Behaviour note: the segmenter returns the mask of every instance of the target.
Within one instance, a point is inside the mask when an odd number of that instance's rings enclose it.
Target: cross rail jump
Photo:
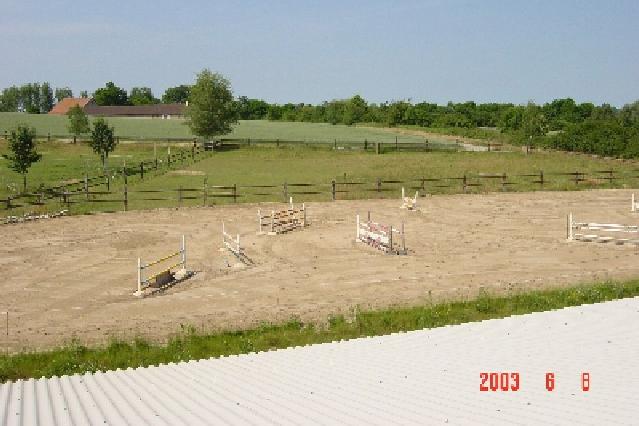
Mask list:
[[[404,224],[402,222],[400,230],[391,226],[381,224],[371,221],[369,210],[366,221],[361,221],[359,215],[356,216],[356,242],[362,242],[387,254],[406,255],[407,253],[405,242]]]

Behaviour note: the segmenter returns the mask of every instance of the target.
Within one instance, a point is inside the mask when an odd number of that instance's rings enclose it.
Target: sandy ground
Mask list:
[[[248,327],[262,321],[283,321],[295,316],[305,320],[325,321],[330,313],[350,313],[356,305],[363,308],[427,303],[432,300],[475,296],[480,288],[505,292],[551,285],[563,285],[609,278],[639,277],[639,252],[635,247],[565,241],[567,212],[573,211],[576,220],[638,224],[639,216],[630,213],[630,190],[600,190],[576,192],[549,192],[438,196],[419,199],[421,212],[399,210],[399,200],[340,201],[308,204],[309,228],[278,236],[257,235],[256,205],[134,212],[58,218],[47,221],[1,226],[0,269],[0,311],[9,311],[9,338],[5,344],[5,316],[0,323],[0,345],[15,351],[24,348],[45,348],[75,339],[90,344],[117,338],[147,337],[161,342],[187,324],[203,330]],[[149,261],[177,250],[182,233],[187,237],[188,266],[196,276],[161,293],[140,299],[135,297],[137,257]],[[355,241],[355,214],[370,210],[374,221],[396,225],[405,222],[408,256],[389,256]],[[257,263],[245,269],[234,267],[235,258],[221,249],[221,220],[230,231],[240,233],[248,255]]]

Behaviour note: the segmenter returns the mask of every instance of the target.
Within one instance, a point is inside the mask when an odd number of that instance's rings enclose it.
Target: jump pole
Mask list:
[[[138,258],[137,261],[138,272],[137,277],[137,290],[136,295],[141,295],[142,293],[141,287],[142,281],[142,273],[141,258]]]
[[[183,269],[186,269],[186,251],[185,240],[185,236],[183,233],[182,238],[182,244],[181,248],[182,258],[182,265]]]

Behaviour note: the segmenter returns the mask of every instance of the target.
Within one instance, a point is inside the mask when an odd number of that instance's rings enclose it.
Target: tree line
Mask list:
[[[0,112],[24,112],[34,114],[44,114],[49,112],[56,103],[67,97],[73,97],[73,91],[68,87],[56,87],[55,89],[47,82],[40,83],[34,82],[2,89],[0,93]],[[186,103],[190,94],[191,85],[184,85],[168,88],[161,99],[156,98],[149,87],[133,87],[129,92],[117,86],[112,82],[108,82],[104,87],[96,89],[92,96],[96,103],[101,106],[136,105],[141,105],[165,103]],[[79,98],[88,98],[90,94],[86,91],[79,91]]]
[[[319,104],[293,103],[277,104],[243,96],[233,97],[228,81],[214,73],[214,79],[224,79],[224,98],[207,100],[197,111],[202,123],[216,115],[205,113],[210,108],[223,112],[224,122],[232,124],[236,119],[247,120],[266,119],[276,121],[325,123],[350,125],[362,123],[393,127],[400,126],[416,126],[473,134],[473,130],[490,129],[499,132],[511,143],[544,146],[565,150],[624,157],[639,157],[639,101],[618,108],[607,104],[577,103],[571,98],[557,99],[540,105],[530,102],[526,105],[503,103],[450,102],[445,105],[426,102],[414,103],[406,100],[378,103],[370,103],[358,95],[345,99],[326,101]],[[141,105],[163,103],[184,103],[203,99],[193,91],[194,85],[184,84],[167,89],[159,100],[148,87],[134,87],[128,92],[109,81],[104,87],[96,89],[92,95],[97,105]],[[58,100],[74,95],[68,87],[53,89],[47,82],[25,84],[4,89],[0,95],[0,111],[24,111],[34,113],[47,113]],[[209,131],[203,133],[194,129],[194,135],[212,137]],[[216,127],[223,134],[229,128],[226,124]],[[88,97],[85,90],[80,97]]]

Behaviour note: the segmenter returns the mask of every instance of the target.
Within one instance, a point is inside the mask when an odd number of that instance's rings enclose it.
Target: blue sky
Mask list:
[[[579,102],[610,103],[617,106],[639,99],[639,1],[489,1],[329,1],[118,1],[58,1],[0,0],[0,87],[34,81],[50,81],[53,85],[91,91],[111,80],[121,87],[150,86],[158,97],[167,87],[193,82],[196,72],[206,67],[224,74],[232,83],[235,94],[264,99],[271,102],[317,102],[359,94],[373,102],[404,99],[442,103],[467,100],[524,103],[529,100],[543,102],[562,97],[572,97]]]

